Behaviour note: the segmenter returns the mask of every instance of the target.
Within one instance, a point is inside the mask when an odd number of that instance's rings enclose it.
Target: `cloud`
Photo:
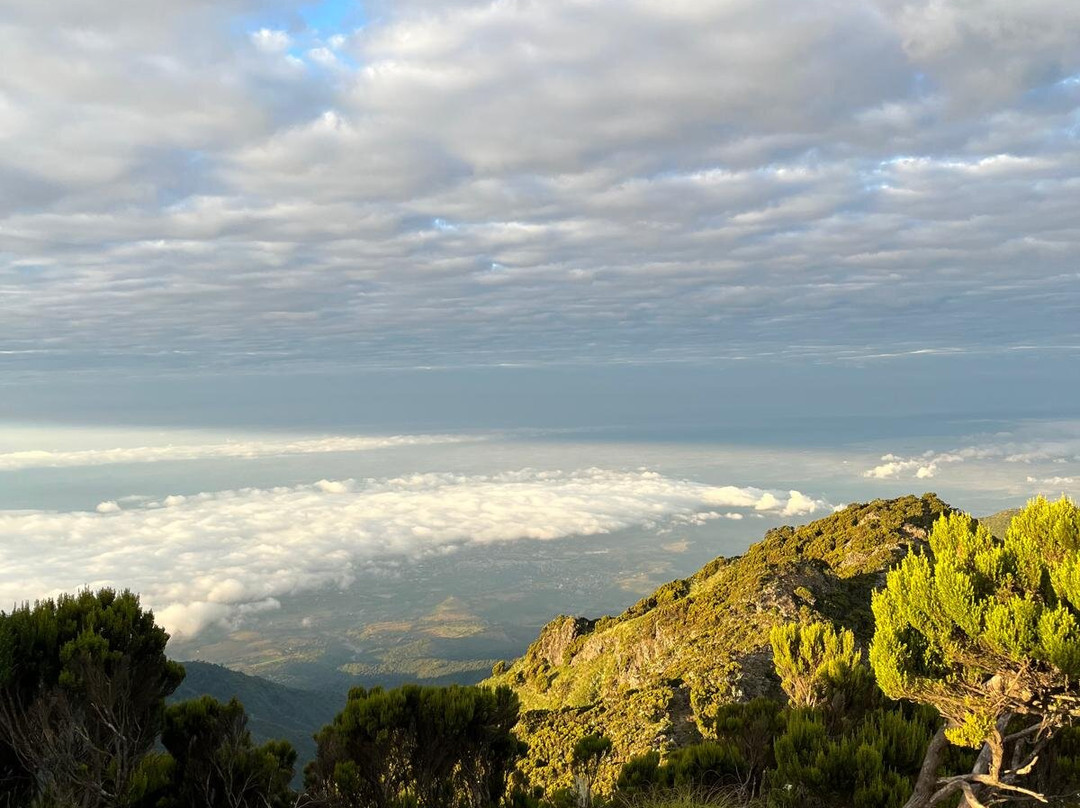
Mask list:
[[[36,468],[58,468],[107,465],[121,463],[146,463],[227,458],[249,459],[267,457],[344,452],[359,452],[398,447],[452,444],[485,440],[486,436],[434,434],[430,435],[362,436],[338,436],[310,439],[282,440],[242,440],[211,444],[145,446],[67,451],[31,450],[0,453],[0,472]]]
[[[263,28],[251,33],[251,39],[255,46],[260,50],[267,53],[284,53],[292,44],[291,37],[284,31]]]
[[[1049,422],[1042,424],[1022,425],[1013,433],[978,436],[978,441],[968,445],[942,451],[930,450],[907,456],[890,453],[880,456],[880,463],[862,472],[864,478],[881,480],[902,479],[930,479],[941,473],[943,468],[964,464],[969,465],[976,464],[977,471],[969,470],[967,474],[984,474],[992,464],[997,474],[1006,473],[1010,466],[1036,467],[1047,465],[1058,467],[1080,464],[1080,431],[1076,422]],[[1026,482],[1053,484],[1054,480],[1070,479],[1059,474],[1045,477],[1026,475]]]
[[[418,474],[383,480],[322,480],[312,485],[266,489],[244,489],[170,497],[159,503],[133,503],[122,510],[112,501],[91,512],[0,511],[0,602],[7,604],[87,587],[110,585],[138,590],[171,632],[189,638],[213,624],[234,624],[249,614],[276,607],[290,594],[330,586],[346,586],[371,565],[392,559],[415,558],[465,545],[599,535],[639,525],[661,530],[665,524],[697,525],[721,516],[709,507],[720,502],[783,516],[810,513],[825,505],[794,491],[787,494],[709,485],[666,477],[650,471],[620,472],[593,468],[579,471],[519,471],[492,475]]]
[[[823,500],[816,500],[796,490],[790,490],[787,502],[780,512],[781,516],[789,517],[794,516],[801,516],[815,513],[821,510],[831,510],[833,506]]]
[[[414,366],[794,355],[838,359],[1075,347],[1075,334],[1061,328],[1076,308],[1077,110],[1080,106],[1080,11],[1069,0],[729,0],[575,0],[382,4],[361,30],[311,31],[296,19],[295,3],[243,1],[137,4],[51,0],[10,10],[0,35],[0,364],[16,370],[231,370],[239,367]]]
[[[1080,482],[1077,478],[1071,477],[1056,476],[1045,478],[1039,478],[1028,476],[1026,479],[1028,483],[1033,483],[1041,485],[1054,486],[1072,486],[1076,485]]]

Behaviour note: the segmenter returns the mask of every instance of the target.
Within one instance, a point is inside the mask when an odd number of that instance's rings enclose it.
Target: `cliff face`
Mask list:
[[[601,787],[612,782],[622,761],[633,755],[670,748],[707,737],[716,704],[763,695],[780,696],[767,639],[771,626],[791,620],[829,619],[854,630],[865,643],[871,634],[870,593],[884,581],[884,572],[908,552],[924,543],[932,523],[950,508],[933,494],[856,505],[800,528],[783,527],[770,531],[740,558],[718,558],[688,579],[670,582],[617,617],[594,620],[562,616],[549,623],[523,657],[508,666],[500,666],[489,684],[508,684],[518,692],[525,711],[518,732],[531,748],[523,767],[533,782],[555,787],[570,785],[569,753],[577,737],[600,731],[613,740],[616,754],[601,775]]]

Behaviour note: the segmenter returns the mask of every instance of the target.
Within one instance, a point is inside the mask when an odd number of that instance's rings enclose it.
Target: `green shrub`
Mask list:
[[[847,808],[899,808],[911,793],[913,779],[918,773],[928,743],[935,730],[937,718],[931,710],[917,710],[908,715],[902,710],[880,708],[867,713],[853,729],[836,736],[830,734],[825,716],[818,710],[799,709],[789,712],[786,729],[775,743],[776,768],[767,775],[769,805],[779,808],[789,806],[832,808],[841,805]]]

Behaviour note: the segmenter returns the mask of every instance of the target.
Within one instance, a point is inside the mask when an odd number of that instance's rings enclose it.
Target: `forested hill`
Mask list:
[[[613,778],[619,763],[632,755],[682,745],[709,735],[712,712],[719,703],[762,695],[781,696],[772,665],[768,635],[771,627],[787,621],[825,618],[852,629],[866,643],[873,628],[870,592],[884,581],[884,572],[913,548],[923,544],[935,519],[952,509],[933,494],[857,504],[800,528],[775,528],[740,557],[715,559],[692,577],[667,584],[620,615],[596,620],[562,616],[549,623],[523,656],[512,664],[496,666],[490,684],[510,684],[519,695],[526,711],[518,730],[531,749],[524,766],[534,783],[569,785],[569,753],[576,738],[598,731],[613,740],[616,752],[602,777]]]
[[[243,703],[249,719],[248,726],[257,744],[274,739],[286,739],[296,748],[301,765],[315,756],[314,733],[330,721],[345,704],[345,690],[338,693],[307,691],[287,687],[260,677],[252,676],[217,665],[195,661],[184,661],[186,675],[182,683],[169,700],[172,703],[207,695],[225,703],[235,697]]]

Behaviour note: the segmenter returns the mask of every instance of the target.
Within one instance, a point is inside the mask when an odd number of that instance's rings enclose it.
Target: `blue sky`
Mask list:
[[[312,3],[300,6],[299,12],[307,25],[325,35],[350,31],[362,25],[363,21],[363,15],[362,6],[353,0],[323,0],[323,2]]]

